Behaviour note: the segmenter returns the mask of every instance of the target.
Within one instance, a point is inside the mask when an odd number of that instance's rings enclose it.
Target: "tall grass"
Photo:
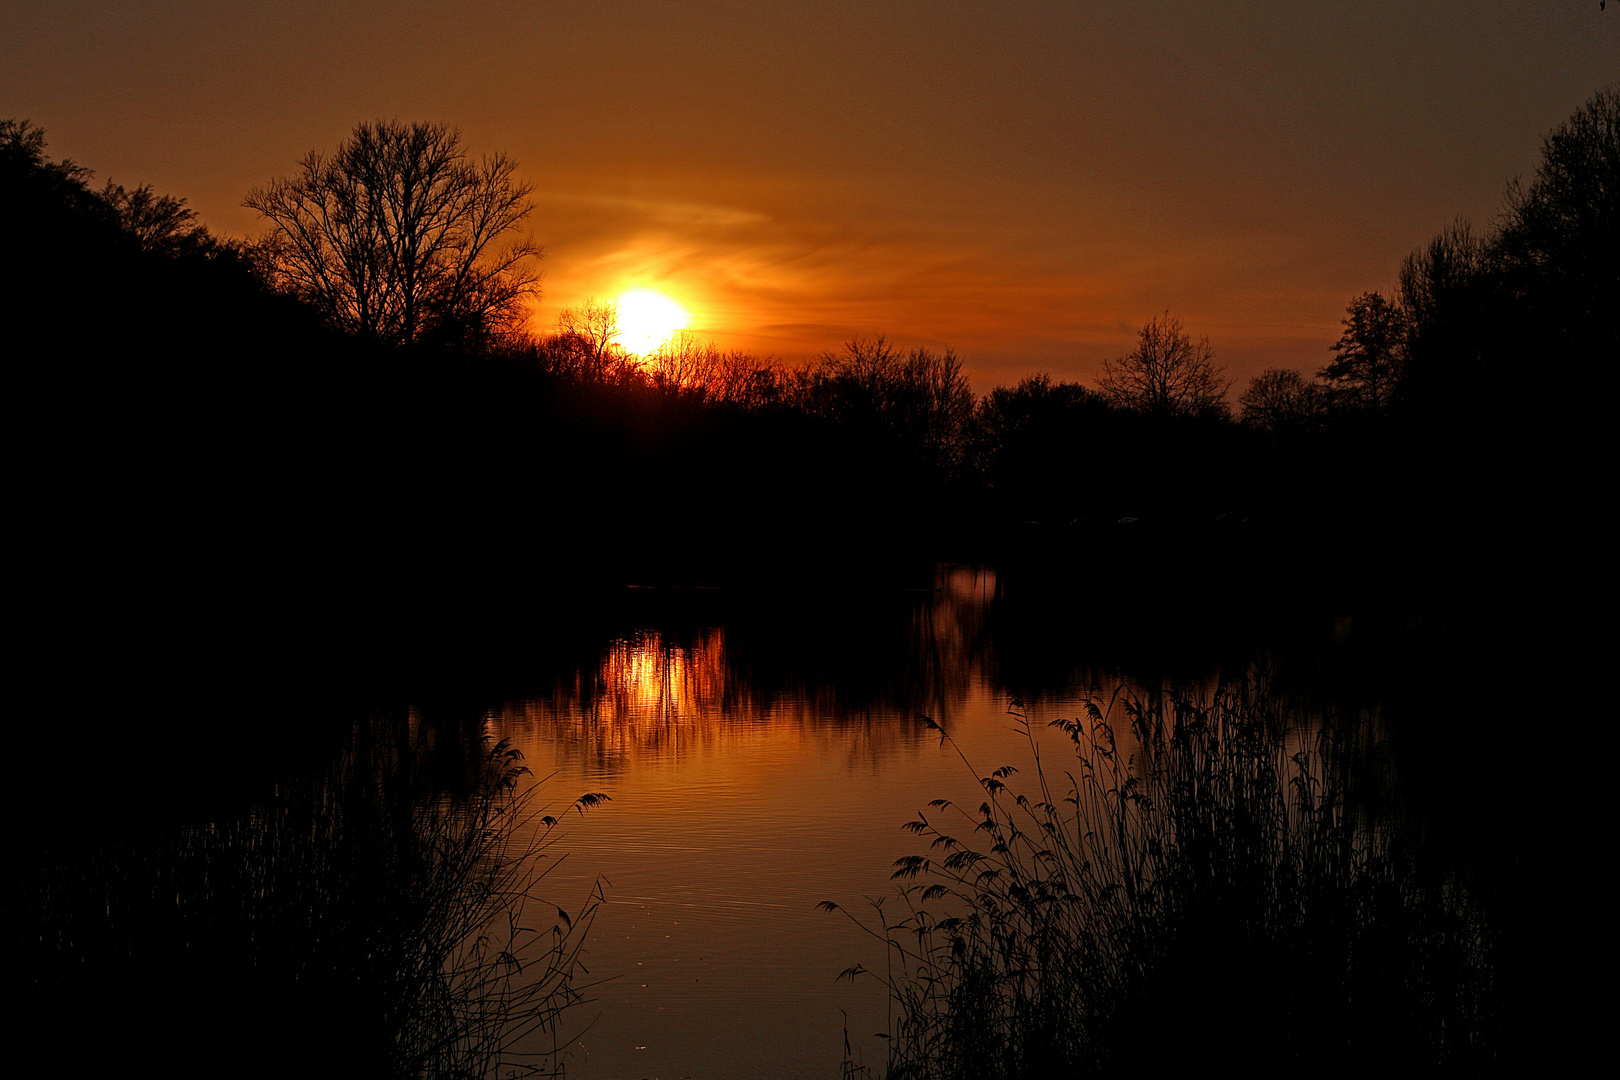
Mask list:
[[[1170,1070],[1213,1062],[1333,1073],[1403,1061],[1435,1071],[1475,1072],[1493,1057],[1492,932],[1458,880],[1423,870],[1394,822],[1360,814],[1351,802],[1349,734],[1326,723],[1305,737],[1253,688],[1233,686],[1202,702],[1189,697],[1088,705],[1085,717],[1058,722],[1074,753],[1074,766],[1056,775],[1035,756],[1034,777],[1022,793],[1009,766],[980,779],[985,799],[975,811],[938,801],[906,827],[929,841],[929,853],[897,860],[904,914],[859,924],[884,942],[892,1006],[888,1076],[894,1080],[1053,1077],[1091,1069]]]
[[[490,744],[455,793],[427,785],[421,748],[386,731],[361,729],[326,772],[284,786],[247,814],[187,827],[161,841],[97,853],[75,866],[47,869],[34,879],[24,931],[35,1021],[64,1043],[127,1057],[160,1055],[170,1073],[284,1075],[314,1072],[396,1077],[476,1077],[562,1072],[563,1011],[579,998],[580,950],[601,894],[590,894],[573,914],[537,898],[558,821],[536,808],[519,753],[505,743]],[[587,794],[572,805],[583,810],[604,797]]]

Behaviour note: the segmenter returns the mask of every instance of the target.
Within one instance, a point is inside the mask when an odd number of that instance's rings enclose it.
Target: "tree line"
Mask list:
[[[207,386],[248,378],[308,435],[290,442],[260,407],[251,475],[296,502],[335,502],[351,524],[444,502],[459,513],[538,484],[564,500],[596,500],[605,478],[685,459],[696,477],[703,456],[728,462],[727,505],[705,530],[731,525],[757,503],[776,507],[763,518],[784,531],[816,491],[846,520],[887,521],[873,532],[918,535],[900,521],[971,517],[991,532],[1019,523],[1100,525],[1131,517],[1210,520],[1240,508],[1296,515],[1337,504],[1346,518],[1377,504],[1411,509],[1440,489],[1474,492],[1543,458],[1559,385],[1536,368],[1616,353],[1616,178],[1620,176],[1620,92],[1604,89],[1547,138],[1535,177],[1510,186],[1501,218],[1484,234],[1459,221],[1404,260],[1395,289],[1353,297],[1329,359],[1312,373],[1279,367],[1256,376],[1229,406],[1230,385],[1211,345],[1167,310],[1145,322],[1130,353],[1106,363],[1095,386],[1035,374],[977,397],[952,349],[902,348],[881,336],[856,338],[800,366],[678,335],[643,357],[621,346],[614,306],[596,300],[561,313],[552,332],[535,334],[525,324],[542,250],[525,231],[530,193],[505,155],[472,156],[454,129],[429,123],[363,123],[332,153],[312,152],[291,175],[249,192],[244,203],[263,214],[267,231],[253,242],[219,241],[200,227],[182,201],[144,188],[91,187],[88,169],[47,158],[42,131],[18,120],[0,126],[4,192],[33,228],[13,237],[14,257],[73,269],[34,280],[35,334],[53,316],[106,349],[164,349],[176,382],[206,372]],[[699,523],[691,492],[720,482],[707,476],[700,485],[645,484],[642,495],[668,520]],[[73,318],[95,288],[63,288],[92,255],[115,281],[103,320]],[[1460,443],[1481,448],[1483,465],[1447,472],[1439,446]],[[334,489],[333,462],[372,479],[346,497]],[[412,440],[377,436],[405,419],[417,427]],[[252,408],[239,393],[214,407],[214,416]],[[294,496],[276,479],[279,462],[301,476]],[[121,370],[124,382],[159,378],[150,366]],[[612,511],[615,530],[634,529],[631,509]],[[206,409],[186,421],[207,429]]]

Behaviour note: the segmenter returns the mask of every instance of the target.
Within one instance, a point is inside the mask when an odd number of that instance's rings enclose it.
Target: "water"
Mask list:
[[[577,916],[597,887],[605,898],[586,939],[581,985],[589,1000],[566,1015],[564,1063],[571,1078],[838,1078],[847,1058],[881,1076],[891,1018],[886,990],[877,978],[838,979],[850,967],[883,973],[888,950],[847,916],[878,926],[880,901],[893,922],[901,906],[890,874],[896,857],[925,852],[924,840],[900,828],[941,797],[975,809],[983,797],[975,778],[1011,763],[1014,788],[1031,778],[1035,745],[1050,776],[1072,763],[1071,749],[1048,722],[1079,715],[1087,703],[1172,685],[1201,691],[1265,658],[1281,681],[1319,685],[1358,638],[1360,625],[1332,606],[1289,612],[1268,601],[1261,616],[1196,595],[1180,604],[1097,593],[1080,582],[1055,591],[1045,575],[942,566],[928,589],[639,590],[573,607],[532,597],[473,631],[453,619],[409,621],[384,652],[423,626],[436,631],[375,680],[369,735],[382,761],[417,740],[428,754],[401,774],[434,791],[468,782],[479,737],[509,738],[523,752],[541,801],[559,814],[586,791],[610,797],[586,814],[564,813],[536,894]],[[240,816],[278,797],[288,776],[319,776],[355,719],[353,695],[302,686],[255,726],[234,710],[210,739],[110,725],[99,735],[103,754],[128,766],[97,778],[105,798],[77,808],[42,863],[81,846],[94,856],[50,879],[62,891],[35,915],[46,935],[26,934],[52,990],[37,999],[38,1022],[66,1014],[62,1000],[99,1001],[115,983],[151,1005],[103,1034],[108,1053],[156,1039],[182,999],[198,1055],[236,1052],[235,1005],[246,985],[290,1019],[264,1022],[289,1061],[308,1054],[307,988],[281,969],[304,954],[304,893],[222,898],[216,913],[249,950],[203,949],[205,961],[170,971],[172,953],[196,945],[143,875],[167,882],[174,863],[173,830]],[[309,858],[344,867],[354,851],[316,849]],[[283,936],[253,943],[267,911]],[[535,904],[529,924],[549,926],[549,910]],[[338,1027],[355,1019],[341,1009],[322,1020]],[[127,914],[109,920],[104,894]],[[240,690],[205,700],[245,701]],[[76,804],[50,804],[57,819]],[[377,1045],[354,1033],[364,1055]]]
[[[564,862],[549,874],[543,892],[567,909],[600,877],[606,897],[586,946],[592,1003],[575,1011],[566,1069],[574,1077],[838,1077],[847,1033],[852,1060],[881,1068],[888,1025],[887,992],[876,978],[837,979],[856,964],[882,972],[885,949],[843,915],[815,907],[827,899],[872,925],[877,899],[898,910],[890,863],[920,845],[899,827],[938,797],[978,805],[976,777],[1002,764],[1032,765],[1027,731],[1010,712],[1014,691],[996,677],[1006,663],[985,631],[997,581],[986,569],[946,568],[935,592],[852,599],[844,613],[863,622],[809,635],[779,619],[722,625],[701,618],[676,631],[649,621],[604,642],[595,665],[564,671],[546,688],[488,711],[488,728],[521,748],[555,809],[583,791],[606,793],[612,801],[566,824]],[[1044,730],[1049,719],[1077,715],[1087,698],[1112,694],[1118,682],[1076,662],[1019,709],[1061,769],[1064,745]],[[952,733],[946,743],[920,719],[925,714]]]

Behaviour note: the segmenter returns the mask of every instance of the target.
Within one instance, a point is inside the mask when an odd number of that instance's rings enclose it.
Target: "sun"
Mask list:
[[[678,331],[688,326],[690,314],[667,295],[651,290],[637,289],[625,292],[618,297],[617,302],[621,344],[630,353],[644,355],[654,351]]]

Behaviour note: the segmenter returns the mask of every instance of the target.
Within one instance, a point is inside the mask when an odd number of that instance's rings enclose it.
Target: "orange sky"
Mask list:
[[[1488,224],[1511,177],[1532,171],[1544,134],[1620,73],[1620,12],[1583,0],[1498,4],[1373,0],[1222,5],[1181,0],[1056,3],[507,0],[493,3],[103,2],[8,0],[0,9],[0,114],[43,126],[53,155],[70,157],[108,178],[185,197],[215,232],[249,236],[259,227],[241,197],[367,119],[435,120],[461,127],[472,150],[506,150],[535,188],[534,238],[547,249],[537,326],[549,326],[559,308],[633,287],[662,289],[688,306],[699,335],[795,361],[861,333],[957,348],[980,390],[1037,369],[1090,382],[1104,360],[1129,350],[1136,327],[1166,308],[1210,342],[1239,385],[1264,366],[1321,367],[1350,296],[1392,284],[1402,256],[1460,214]]]

